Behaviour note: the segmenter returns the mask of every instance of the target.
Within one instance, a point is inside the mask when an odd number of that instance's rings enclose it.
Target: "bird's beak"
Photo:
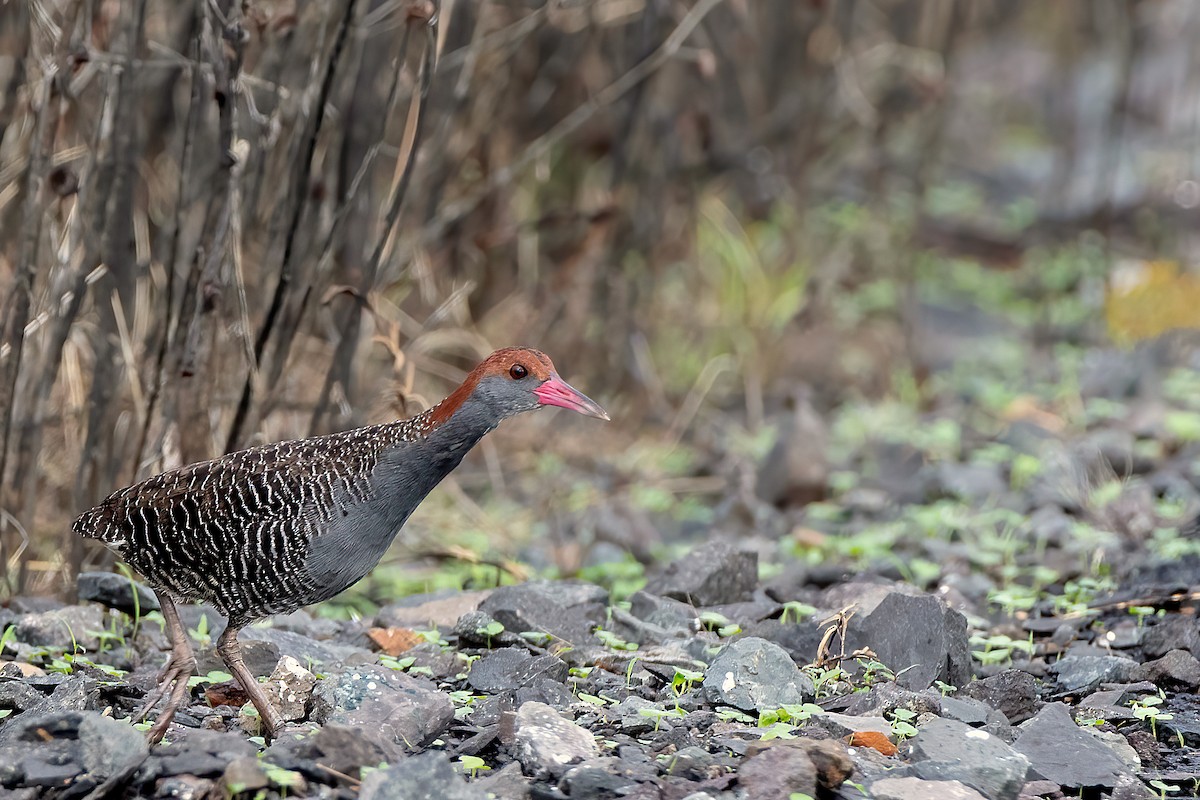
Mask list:
[[[541,404],[563,407],[585,415],[605,420],[610,420],[609,415],[595,402],[565,382],[555,373],[533,391]]]

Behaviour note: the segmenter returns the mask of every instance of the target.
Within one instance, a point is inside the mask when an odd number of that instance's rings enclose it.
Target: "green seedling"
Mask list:
[[[202,614],[198,622],[196,627],[188,630],[189,635],[203,647],[207,647],[211,645],[211,636],[209,630],[209,623],[206,614]]]
[[[890,726],[898,744],[909,738],[916,735],[918,730],[911,722],[917,717],[916,713],[909,709],[901,708],[897,708],[892,711],[892,718]]]
[[[813,606],[797,601],[790,601],[783,604],[783,610],[780,619],[782,623],[787,624],[790,617],[793,622],[798,623],[810,618],[817,613],[817,609]]]
[[[1167,721],[1174,718],[1173,714],[1163,711],[1158,708],[1165,701],[1163,696],[1150,695],[1143,698],[1131,700],[1129,705],[1137,719],[1149,722],[1152,735],[1157,740],[1157,733],[1156,726],[1158,721]]]
[[[490,770],[492,768],[486,764],[483,759],[476,756],[464,755],[459,758],[460,769],[469,774],[471,778],[475,778],[480,771]]]
[[[654,730],[658,732],[662,719],[669,717],[681,718],[685,716],[685,712],[681,709],[677,707],[672,709],[642,708],[638,710],[638,714],[645,717],[655,719],[655,725]]]
[[[486,637],[488,650],[492,648],[492,638],[499,635],[504,632],[505,628],[502,623],[493,620],[486,625],[476,629],[476,633]]]

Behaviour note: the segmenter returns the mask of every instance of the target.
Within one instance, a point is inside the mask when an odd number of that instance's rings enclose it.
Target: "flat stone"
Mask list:
[[[403,759],[385,768],[370,773],[363,781],[358,795],[361,800],[487,800],[487,795],[480,786],[467,782],[459,771],[455,769],[443,752],[431,751]]]
[[[595,642],[591,632],[606,621],[608,594],[603,588],[581,582],[563,581],[559,582],[531,582],[514,586],[500,587],[481,603],[479,610],[504,625],[505,629],[513,633],[534,632],[546,633],[568,643],[581,645]]]
[[[1032,717],[1040,706],[1037,680],[1027,672],[1009,668],[987,678],[970,682],[961,691],[961,696],[980,701],[1002,713],[1011,724],[1016,724]]]
[[[787,652],[774,643],[753,637],[743,637],[724,647],[713,660],[705,674],[703,685],[704,692],[711,702],[734,707],[747,711],[776,709],[783,705],[800,704],[813,699],[815,690],[811,679],[802,673]]]
[[[521,763],[526,774],[537,775],[542,774],[561,775],[568,765],[599,756],[599,749],[592,734],[578,725],[564,718],[551,706],[536,702],[527,702],[517,710],[515,718],[514,744],[516,757]]]
[[[770,747],[742,761],[737,770],[738,785],[744,791],[746,800],[772,800],[776,798],[786,798],[797,793],[815,796],[817,784],[816,768],[806,753],[795,748]]]
[[[896,672],[898,685],[913,690],[923,690],[938,680],[960,687],[969,679],[971,671],[966,618],[945,604],[940,598],[926,594],[913,595],[906,592],[888,591],[875,606],[852,617],[847,628],[845,647],[848,652],[869,646],[880,661]]]
[[[854,773],[854,762],[850,756],[848,747],[841,741],[800,737],[792,739],[778,739],[750,743],[745,756],[749,758],[771,748],[795,749],[804,753],[815,768],[817,784],[820,788],[832,791],[836,790]]]
[[[270,674],[280,656],[290,656],[310,670],[318,667],[328,669],[337,666],[349,666],[374,663],[377,656],[365,647],[326,641],[319,641],[305,635],[280,628],[251,626],[242,630],[239,636],[244,651],[249,642],[255,641],[267,643],[275,647],[275,660],[259,674]]]
[[[247,791],[252,792],[267,788],[270,782],[258,759],[253,757],[241,757],[230,762],[226,767],[223,774],[223,782],[232,796]]]
[[[1027,758],[1036,776],[1053,781],[1068,789],[1077,789],[1085,787],[1114,787],[1119,775],[1127,770],[1110,747],[1080,729],[1074,722],[1067,707],[1060,703],[1051,703],[1043,707],[1035,717],[1022,724],[1013,749]]]
[[[1130,678],[1135,681],[1146,680],[1165,687],[1193,689],[1200,685],[1200,661],[1188,651],[1177,649],[1169,651],[1158,659],[1140,664],[1131,671]]]
[[[388,741],[412,750],[422,748],[442,734],[453,721],[453,707],[448,697],[427,681],[376,665],[366,665],[336,674],[318,682],[312,701],[311,720],[323,725],[333,723],[378,732]]]
[[[696,608],[682,601],[653,594],[642,589],[630,596],[630,613],[635,617],[647,623],[661,627],[665,631],[673,631],[691,634],[699,630],[699,621]]]
[[[982,701],[967,697],[960,698],[954,697],[942,697],[941,702],[941,715],[947,718],[958,720],[974,727],[982,727],[988,724],[1010,724],[1003,714]]]
[[[956,721],[941,719],[933,719],[924,725],[912,740],[909,749],[913,776],[928,780],[949,780],[958,781],[978,791],[991,800],[1015,800],[1025,782],[1029,766],[1028,759],[991,734]]]
[[[1056,676],[1059,693],[1089,693],[1097,689],[1103,683],[1128,682],[1136,664],[1130,659],[1112,656],[1069,655],[1049,666],[1048,672]]]
[[[878,779],[870,785],[870,797],[876,800],[930,800],[935,797],[939,800],[987,800],[984,795],[956,780],[924,780],[912,777]]]
[[[106,611],[98,606],[87,605],[83,606],[69,606],[55,610],[23,615],[16,620],[15,641],[35,646],[70,649],[73,644],[90,652],[99,649],[99,639],[92,633],[106,630]]]
[[[478,691],[493,694],[529,686],[541,679],[546,679],[563,684],[568,676],[568,665],[560,659],[550,654],[534,656],[524,649],[504,648],[490,653],[472,665],[468,678],[469,685]]]
[[[355,780],[359,777],[361,768],[402,759],[401,750],[376,728],[354,727],[330,723],[309,736],[284,735],[263,752],[262,760],[290,770],[297,771],[314,781],[328,782],[332,774],[341,773]]]
[[[1200,619],[1195,616],[1174,615],[1169,617],[1160,623],[1147,628],[1142,638],[1142,646],[1144,654],[1151,658],[1158,658],[1163,656],[1169,651],[1177,649],[1188,650],[1194,655],[1200,654]]]
[[[492,594],[494,589],[473,591],[456,591],[446,594],[410,596],[381,608],[376,617],[376,624],[382,627],[400,627],[416,629],[451,629],[460,617],[469,612],[477,610],[482,602]]]
[[[79,599],[98,602],[107,607],[121,611],[131,616],[143,615],[160,609],[159,601],[153,591],[144,585],[125,576],[109,572],[85,572],[78,575],[77,588]]]
[[[659,572],[649,576],[644,591],[700,607],[750,600],[758,581],[758,560],[757,553],[740,549],[729,543],[715,541],[699,546],[683,557],[667,565]]]

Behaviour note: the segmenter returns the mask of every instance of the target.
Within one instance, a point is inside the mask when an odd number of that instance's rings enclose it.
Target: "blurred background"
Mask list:
[[[1200,323],[1200,279],[1192,274],[1200,195],[1200,4],[1179,0],[366,0],[19,0],[0,4],[0,551],[5,570],[0,594],[71,594],[71,575],[110,558],[69,532],[72,518],[113,490],[161,471],[265,441],[302,437],[408,416],[438,401],[491,348],[521,343],[547,351],[565,377],[610,410],[608,425],[552,411],[508,422],[417,513],[384,566],[341,604],[366,606],[395,594],[545,576],[583,575],[621,590],[637,583],[646,565],[704,538],[737,537],[781,556],[763,570],[881,570],[925,586],[980,572],[993,594],[1074,574],[1101,574],[1133,545],[1174,561],[1200,553],[1185,523],[1200,508],[1195,479],[1200,402],[1190,327]],[[1039,579],[1023,543],[1067,540],[1059,574]]]

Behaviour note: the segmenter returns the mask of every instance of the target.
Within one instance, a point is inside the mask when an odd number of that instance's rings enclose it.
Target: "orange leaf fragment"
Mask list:
[[[876,750],[885,756],[893,756],[898,752],[898,748],[885,734],[875,731],[861,731],[850,734],[847,739],[849,745],[854,746],[869,747]]]
[[[390,656],[394,657],[406,652],[422,640],[420,636],[411,629],[399,627],[378,628],[368,630],[368,637],[378,646],[381,651]]]

